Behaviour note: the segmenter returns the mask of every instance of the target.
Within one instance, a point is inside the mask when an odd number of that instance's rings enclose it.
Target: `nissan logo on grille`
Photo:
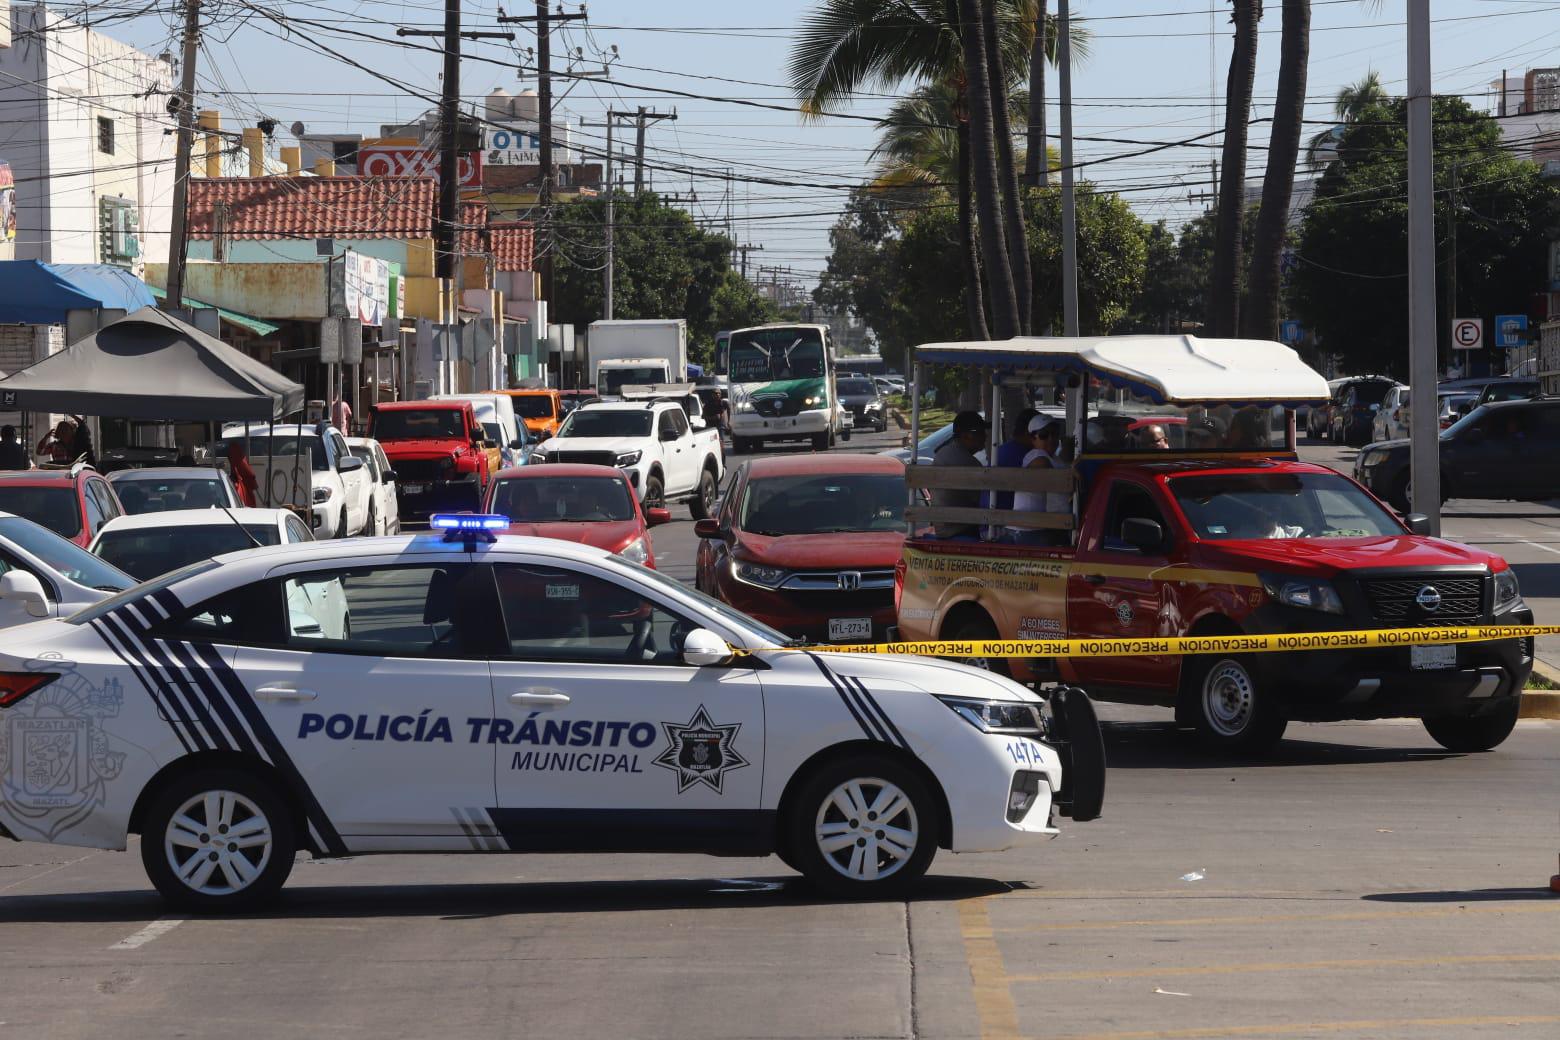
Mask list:
[[[1435,587],[1427,585],[1420,588],[1415,597],[1416,604],[1427,613],[1432,613],[1438,610],[1442,601],[1442,597]]]
[[[860,572],[854,571],[842,571],[837,576],[837,584],[840,589],[850,591],[858,590],[861,585],[861,576]]]

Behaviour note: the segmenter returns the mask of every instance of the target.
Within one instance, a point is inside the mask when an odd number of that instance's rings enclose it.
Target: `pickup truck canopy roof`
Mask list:
[[[1019,337],[1008,340],[921,344],[913,350],[917,363],[990,367],[1010,373],[1042,371],[1084,372],[1132,390],[1162,404],[1238,403],[1292,403],[1328,400],[1328,383],[1286,346],[1268,340],[1204,339],[1188,336],[1144,335],[1130,336],[1064,338]]]

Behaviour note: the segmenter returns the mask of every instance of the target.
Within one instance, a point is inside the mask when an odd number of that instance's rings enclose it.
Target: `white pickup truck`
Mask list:
[[[718,429],[693,429],[681,404],[671,400],[596,402],[573,410],[555,436],[533,449],[531,463],[566,463],[603,465],[624,469],[645,507],[662,506],[670,502],[685,501],[694,520],[711,517],[724,472],[724,457]]]

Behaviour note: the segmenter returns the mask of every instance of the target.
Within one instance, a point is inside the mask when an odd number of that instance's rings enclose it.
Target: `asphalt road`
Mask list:
[[[187,919],[168,915],[147,886],[137,855],[9,843],[0,847],[0,1038],[349,1037],[910,1038],[1036,1037],[1135,1040],[1206,1037],[1539,1038],[1560,1036],[1560,899],[1546,892],[1560,846],[1560,722],[1525,722],[1497,753],[1465,756],[1441,752],[1413,722],[1298,726],[1270,759],[1211,762],[1183,740],[1158,710],[1105,707],[1110,775],[1105,816],[1049,842],[996,854],[939,857],[911,900],[851,905],[820,901],[775,861],[667,856],[406,856],[300,862],[278,908],[257,918]],[[680,518],[656,532],[657,555],[671,574],[692,574],[692,523]],[[1513,519],[1470,519],[1469,537],[1552,544]]]

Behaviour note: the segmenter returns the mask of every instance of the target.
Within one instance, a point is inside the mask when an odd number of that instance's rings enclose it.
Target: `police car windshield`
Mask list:
[[[275,545],[280,540],[276,525],[246,524],[241,527],[230,522],[208,526],[181,526],[159,529],[108,530],[102,533],[95,548],[98,555],[137,579],[146,581],[199,560],[254,547],[256,541],[263,545]]]
[[[1381,506],[1351,482],[1338,474],[1300,473],[1237,473],[1218,475],[1173,477],[1169,486],[1186,519],[1201,540],[1321,538],[1349,538],[1404,534],[1404,528]]]
[[[560,429],[559,436],[563,438],[642,438],[651,436],[652,412],[648,409],[585,408],[573,412]]]
[[[157,579],[139,584],[84,609],[64,619],[69,623],[79,625],[89,623],[123,607],[130,602],[141,600],[187,579],[220,566],[214,560],[204,560],[163,575]]]
[[[82,586],[107,591],[121,591],[135,585],[135,579],[75,544],[26,519],[14,517],[0,519],[0,538],[27,552],[68,580]]]
[[[501,481],[496,489],[490,511],[506,516],[515,523],[598,522],[622,522],[634,519],[634,508],[626,482],[614,477],[527,477]]]
[[[906,502],[905,478],[892,474],[824,475],[753,479],[745,489],[740,515],[741,529],[765,536],[904,530],[903,509]]]

